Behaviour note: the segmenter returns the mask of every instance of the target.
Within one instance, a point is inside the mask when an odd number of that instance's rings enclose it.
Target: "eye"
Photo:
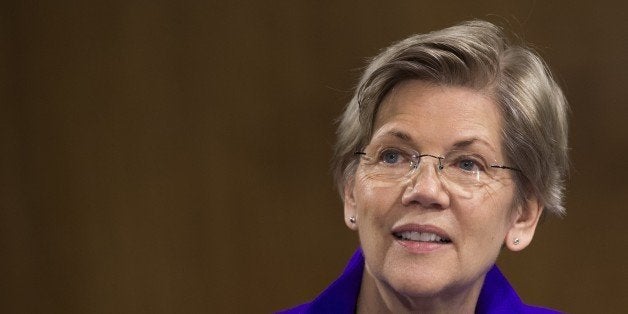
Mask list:
[[[469,159],[465,159],[458,161],[457,166],[461,169],[467,171],[475,172],[481,170],[478,168],[480,168],[478,164],[473,160]]]
[[[402,152],[396,149],[384,149],[380,154],[380,159],[383,163],[390,164],[396,164],[402,161],[403,159]]]
[[[447,159],[450,161],[446,162],[446,166],[453,170],[459,170],[465,172],[469,172],[473,173],[482,172],[486,169],[484,161],[485,159],[481,156],[476,154],[465,152],[453,152]]]

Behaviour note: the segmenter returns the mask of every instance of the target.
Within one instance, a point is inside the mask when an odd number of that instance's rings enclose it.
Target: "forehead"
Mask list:
[[[399,83],[384,97],[375,118],[373,140],[393,135],[417,145],[422,149],[437,150],[448,149],[460,142],[476,139],[478,143],[483,142],[492,150],[501,151],[501,116],[498,106],[489,96],[482,92],[463,87],[437,85],[417,80],[412,80]]]

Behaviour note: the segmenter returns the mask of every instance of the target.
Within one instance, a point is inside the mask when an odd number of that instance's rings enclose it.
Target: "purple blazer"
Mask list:
[[[316,298],[312,301],[298,306],[294,308],[277,312],[286,314],[307,313],[355,313],[358,296],[360,289],[364,265],[364,257],[361,249],[358,249],[351,258],[342,275],[327,288]],[[523,303],[506,279],[495,265],[494,265],[487,274],[476,307],[475,313],[561,313],[551,309],[527,305]]]

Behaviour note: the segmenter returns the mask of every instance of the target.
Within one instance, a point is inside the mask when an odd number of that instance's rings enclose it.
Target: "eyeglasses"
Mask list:
[[[411,178],[419,168],[422,157],[430,157],[437,160],[436,166],[437,172],[449,188],[460,195],[470,197],[474,192],[496,180],[501,179],[499,171],[504,169],[521,172],[519,169],[499,164],[477,152],[462,150],[452,150],[444,156],[438,156],[430,154],[422,154],[408,148],[396,147],[381,147],[383,148],[355,152],[363,161],[364,169],[368,178],[382,182],[397,183]]]

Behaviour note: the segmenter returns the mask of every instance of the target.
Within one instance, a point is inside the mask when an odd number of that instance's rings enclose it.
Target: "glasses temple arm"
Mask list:
[[[495,168],[506,169],[515,171],[522,172],[521,170],[516,168],[502,165],[492,165],[489,167]]]

